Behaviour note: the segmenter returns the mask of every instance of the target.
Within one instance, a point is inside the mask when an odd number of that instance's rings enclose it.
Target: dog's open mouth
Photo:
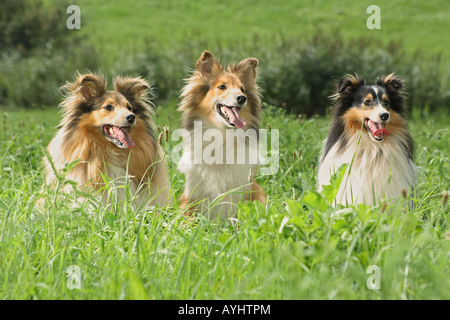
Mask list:
[[[220,116],[222,116],[229,125],[237,127],[241,129],[245,127],[246,123],[240,116],[239,113],[241,109],[241,107],[233,107],[224,105],[220,103],[216,105],[216,108]]]
[[[380,123],[376,122],[373,121],[368,118],[364,118],[364,125],[370,137],[375,141],[379,142],[385,139],[384,138],[384,137],[389,135],[389,131],[385,128],[385,123],[381,122]]]
[[[116,145],[120,148],[131,148],[136,145],[135,144],[131,139],[130,135],[129,134],[130,127],[126,126],[120,127],[112,125],[103,125],[102,127],[102,131],[106,138],[106,139],[110,141]]]

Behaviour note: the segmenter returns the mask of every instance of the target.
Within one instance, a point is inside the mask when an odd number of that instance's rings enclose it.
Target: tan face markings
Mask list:
[[[363,102],[362,106],[365,107],[371,107],[373,105],[374,101],[373,95],[370,93],[368,94],[367,94],[363,101]]]
[[[105,109],[109,111],[112,111],[116,109],[123,111],[133,112],[132,107],[132,106],[128,100],[122,96],[118,94],[113,93],[108,97],[104,98],[102,102],[99,103],[100,107],[97,109]]]
[[[109,98],[101,105],[101,109],[105,109],[109,111],[113,111],[114,108],[118,106],[118,102],[113,99]]]
[[[361,130],[363,121],[368,115],[368,110],[361,109],[356,107],[352,107],[342,116],[342,120],[345,125],[345,129],[346,133],[350,133]]]
[[[131,124],[126,120],[126,116],[133,112],[132,106],[128,100],[120,94],[114,92],[110,92],[112,93],[107,93],[107,95],[97,102],[97,106],[93,112],[94,123],[100,127],[103,125],[108,124],[117,126],[121,127],[124,126],[128,126]]]
[[[243,85],[237,77],[231,74],[226,74],[221,76],[218,80],[214,82],[209,93],[205,98],[206,101],[217,101],[217,97],[219,97],[219,100],[226,101],[233,101],[235,97],[238,93],[242,93]]]
[[[232,73],[225,72],[209,83],[209,90],[202,100],[198,107],[198,111],[202,113],[202,116],[208,118],[210,122],[214,123],[218,126],[224,126],[224,120],[229,122],[230,120],[229,116],[223,108],[239,108],[238,115],[233,119],[242,119],[240,123],[246,123],[248,119],[252,119],[249,108],[247,108],[245,103],[239,103],[237,97],[243,95],[247,98],[247,94],[242,91],[246,89],[245,88],[239,77]]]
[[[225,90],[233,88],[238,88],[240,91],[243,86],[239,79],[236,76],[229,74],[225,75],[223,75],[219,80],[215,82],[212,88],[213,89]]]
[[[382,95],[381,102],[383,106],[389,110],[389,108],[390,102],[388,97],[384,92]]]
[[[239,113],[241,117],[250,127],[255,128],[259,127],[258,116],[261,106],[261,100],[259,94],[259,89],[255,81],[256,72],[254,70],[257,64],[256,59],[249,59],[252,61],[242,61],[238,66],[222,67],[217,60],[211,67],[210,53],[204,53],[197,63],[195,72],[191,78],[187,79],[188,84],[182,89],[182,100],[179,110],[184,111],[183,121],[183,125],[190,129],[193,127],[193,122],[199,118],[207,119],[212,124],[221,128],[226,125],[223,118],[219,112],[220,105],[231,107],[238,107],[239,103],[237,97],[242,94],[246,97],[245,102],[241,102],[241,109]],[[218,87],[226,83],[226,89],[220,90]],[[229,91],[234,91],[234,94],[229,93],[225,94]]]

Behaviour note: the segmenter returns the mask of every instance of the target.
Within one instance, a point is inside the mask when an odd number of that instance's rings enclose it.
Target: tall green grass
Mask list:
[[[246,202],[238,205],[237,221],[233,224],[199,218],[194,226],[185,220],[182,210],[177,209],[177,199],[183,188],[183,177],[178,171],[175,164],[169,161],[169,172],[174,191],[174,203],[168,207],[136,211],[127,203],[116,203],[108,208],[101,205],[95,197],[89,197],[85,204],[73,205],[73,200],[84,194],[77,192],[69,195],[42,188],[43,175],[38,163],[43,155],[42,149],[49,141],[54,131],[48,126],[57,122],[54,111],[48,110],[19,122],[4,123],[0,147],[2,183],[0,192],[0,296],[4,299],[449,299],[448,252],[450,248],[448,204],[443,204],[442,192],[448,189],[449,153],[447,146],[449,131],[444,119],[430,115],[424,120],[413,114],[411,129],[417,145],[416,162],[420,170],[417,198],[413,199],[415,209],[408,209],[406,198],[386,208],[360,205],[334,209],[329,204],[332,195],[315,193],[315,176],[320,142],[326,135],[328,118],[305,119],[287,115],[284,111],[265,105],[262,123],[280,131],[280,171],[272,176],[256,177],[269,196],[266,204]],[[381,274],[381,289],[373,290],[367,288],[368,268],[373,265],[379,266]],[[81,289],[69,289],[67,270],[71,266],[78,266],[81,272]],[[173,114],[160,108],[156,120],[160,127],[171,122],[171,131],[178,126]],[[36,208],[33,203],[43,194],[48,199],[43,208]],[[6,119],[20,119],[25,111],[9,112]],[[170,140],[162,145],[168,152],[174,144]]]
[[[202,0],[194,2],[162,1],[75,1],[82,9],[82,31],[65,32],[52,42],[40,32],[57,19],[39,20],[32,48],[24,50],[16,43],[2,52],[0,60],[0,106],[4,107],[0,115],[0,298],[7,299],[449,299],[449,210],[442,194],[449,189],[448,56],[439,53],[446,50],[447,2],[381,2],[382,30],[370,31],[365,27],[365,9],[372,3],[358,2],[334,3],[286,1],[276,5],[266,2],[224,2]],[[256,177],[269,196],[267,203],[240,203],[235,224],[198,218],[195,225],[187,222],[176,201],[184,188],[184,177],[169,158],[169,174],[173,189],[173,204],[163,208],[135,210],[128,203],[113,202],[109,208],[101,205],[96,197],[77,190],[70,195],[43,187],[44,178],[41,163],[45,147],[53,136],[59,117],[55,108],[61,97],[57,88],[72,78],[74,71],[101,70],[108,76],[127,73],[148,78],[155,88],[155,101],[158,107],[155,119],[158,128],[168,125],[171,131],[181,126],[174,102],[185,79],[203,49],[210,49],[225,62],[256,56],[259,60],[264,99],[276,106],[264,105],[261,125],[280,130],[280,169],[275,175]],[[353,206],[335,209],[330,206],[331,193],[316,194],[316,170],[321,144],[327,133],[329,118],[301,115],[325,112],[334,77],[349,72],[359,72],[370,81],[379,74],[394,72],[405,78],[411,105],[411,131],[416,143],[415,161],[419,168],[417,195],[386,207]],[[368,268],[375,265],[381,269],[381,290],[367,288]],[[54,1],[44,1],[46,10],[36,10],[16,20],[27,26],[34,12],[61,11]],[[71,265],[81,270],[81,289],[69,289]],[[169,155],[175,143],[170,140],[162,145]],[[47,198],[43,207],[35,207],[36,199]],[[412,209],[404,204],[411,200],[415,203]],[[76,203],[81,196],[88,200],[84,203]],[[339,178],[329,189],[336,189]]]

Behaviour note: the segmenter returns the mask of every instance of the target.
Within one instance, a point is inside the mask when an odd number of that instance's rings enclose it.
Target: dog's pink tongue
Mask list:
[[[241,129],[245,127],[246,123],[240,116],[237,110],[237,108],[233,108],[223,107],[226,109],[230,122],[232,123],[237,127]]]
[[[373,123],[375,128],[373,128],[373,136],[375,136],[378,138],[380,138],[384,136],[388,136],[389,134],[389,132],[385,127],[384,123]]]
[[[387,136],[389,135],[389,131],[386,129],[383,128],[381,129],[376,130],[373,134],[373,136],[375,136],[379,138],[384,137],[382,136]]]
[[[129,133],[125,130],[118,127],[114,126],[114,131],[117,138],[118,139],[122,142],[126,144],[127,148],[131,148],[135,146],[135,144],[131,139]]]

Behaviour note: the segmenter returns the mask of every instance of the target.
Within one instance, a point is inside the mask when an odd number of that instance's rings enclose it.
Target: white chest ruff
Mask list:
[[[216,158],[217,161],[208,160],[208,155],[211,150],[211,146],[209,142],[203,142],[201,145],[202,158],[200,162],[197,153],[197,159],[195,159],[195,152],[190,137],[192,134],[188,137],[184,137],[184,142],[185,146],[182,158],[178,166],[179,170],[185,174],[186,182],[185,191],[190,200],[196,202],[201,202],[202,211],[206,211],[213,216],[220,216],[224,218],[235,215],[235,211],[236,203],[243,198],[244,194],[250,192],[251,183],[249,179],[249,175],[254,174],[259,160],[257,144],[251,141],[246,141],[243,147],[248,156],[243,159],[239,159],[235,143],[228,143],[224,134],[223,139],[223,144],[219,145],[222,151],[222,157]],[[250,155],[256,155],[256,161],[250,159]]]
[[[329,184],[331,176],[344,164],[348,164],[349,166],[345,174],[335,200],[338,204],[358,204],[363,203],[370,204],[376,204],[380,201],[387,201],[394,200],[400,197],[403,190],[410,192],[415,183],[415,167],[413,163],[409,158],[399,142],[395,137],[391,137],[380,143],[376,143],[370,140],[368,136],[363,134],[359,145],[357,146],[357,136],[348,142],[346,150],[342,152],[338,152],[339,142],[335,144],[321,161],[318,172],[319,191],[321,191],[323,185]]]

